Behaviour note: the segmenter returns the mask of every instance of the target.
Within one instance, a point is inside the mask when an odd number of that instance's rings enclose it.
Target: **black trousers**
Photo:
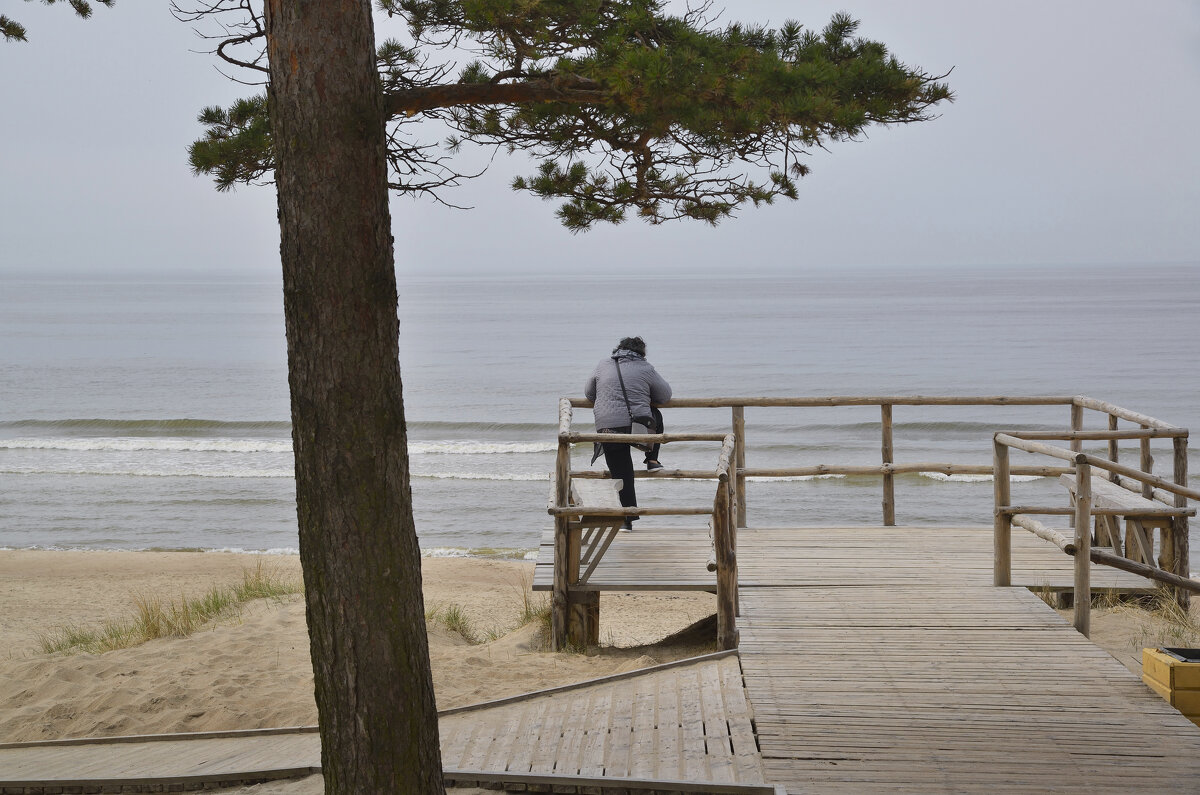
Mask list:
[[[623,480],[623,485],[619,492],[620,503],[623,507],[637,506],[633,460],[632,462],[632,445],[621,443],[603,443],[602,448],[607,467],[612,478]],[[655,407],[651,410],[657,425],[656,432],[660,433],[664,432],[664,425],[661,411]],[[644,461],[657,461],[661,445],[656,444],[645,455]],[[630,433],[632,425],[604,429],[603,432]],[[635,520],[640,517],[631,517]]]

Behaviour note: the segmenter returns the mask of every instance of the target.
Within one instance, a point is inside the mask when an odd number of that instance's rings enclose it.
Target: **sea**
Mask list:
[[[642,335],[651,360],[680,397],[883,395],[1089,395],[1186,428],[1200,429],[1200,265],[814,268],[789,272],[643,278],[557,275],[400,276],[401,361],[416,523],[424,555],[530,558],[551,521],[546,509],[555,455],[559,397],[581,396],[585,379],[622,336]],[[0,548],[295,551],[298,546],[281,284],[261,275],[113,275],[92,272],[68,277],[0,275]],[[878,407],[747,408],[747,466],[876,465],[882,459]],[[1069,407],[895,407],[895,461],[990,464],[992,432],[1009,428],[1063,429],[1069,425]],[[822,476],[751,481],[746,509],[751,526],[879,524],[882,520],[880,477]],[[921,473],[896,476],[896,513],[899,524],[991,525],[991,476]],[[712,481],[662,480],[637,483],[642,505],[711,506]],[[667,468],[714,469],[719,445],[697,442],[668,444],[660,456]],[[722,431],[730,427],[729,409],[678,409],[666,411],[667,430]],[[1015,501],[1066,506],[1067,492],[1052,478],[1024,477],[1014,484]],[[1156,472],[1171,475],[1171,445],[1155,439]],[[1200,482],[1200,454],[1193,443],[1189,468],[1193,488]],[[590,445],[573,451],[573,467],[589,467]],[[574,426],[591,430],[591,413],[578,408]],[[1137,462],[1137,442],[1122,444],[1122,458]],[[1104,416],[1087,412],[1087,428],[1106,428]],[[642,521],[694,525],[695,516]],[[1200,568],[1194,538],[1192,570]]]

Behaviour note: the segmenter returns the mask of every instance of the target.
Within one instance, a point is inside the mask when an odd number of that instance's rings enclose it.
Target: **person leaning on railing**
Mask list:
[[[669,384],[646,359],[646,346],[641,337],[627,337],[622,339],[611,355],[601,360],[584,386],[585,397],[594,403],[593,411],[597,433],[631,433],[632,417],[653,415],[656,426],[651,431],[662,434],[664,427],[661,412],[651,404],[665,402],[671,398],[672,390]],[[622,443],[603,443],[593,456],[592,463],[603,453],[611,477],[623,480],[623,485],[619,493],[621,505],[627,507],[637,506],[631,445]],[[649,471],[663,468],[658,459],[660,445],[655,444],[646,452],[644,464]],[[636,517],[626,517],[625,529],[630,530]]]

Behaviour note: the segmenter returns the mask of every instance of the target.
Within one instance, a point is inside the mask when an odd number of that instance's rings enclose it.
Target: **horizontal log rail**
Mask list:
[[[769,478],[802,477],[822,475],[842,475],[869,476],[889,473],[898,474],[929,472],[949,475],[958,474],[991,475],[994,471],[992,465],[975,465],[927,462],[922,463],[856,466],[812,465],[804,467],[774,468],[743,468],[738,470],[739,477]],[[711,470],[682,470],[663,469],[652,471],[636,471],[633,477],[652,479],[718,479],[717,473]],[[1029,466],[1012,466],[1011,474],[1025,476],[1054,477],[1075,472],[1073,467]],[[571,478],[607,479],[611,476],[608,470],[570,470]]]
[[[977,406],[986,405],[1007,406],[1072,405],[1078,398],[1074,396],[909,396],[744,397],[674,398],[664,403],[654,405],[663,408],[800,407],[833,407],[898,405],[911,406]],[[593,403],[585,399],[568,398],[574,408],[593,408]]]
[[[702,515],[712,515],[712,506],[661,506],[639,507],[607,507],[582,505],[580,506],[553,506],[548,509],[548,513],[554,516],[576,516],[580,515],[613,517],[628,516]]]
[[[1074,542],[1057,531],[1026,515],[1013,515],[1012,524],[1027,530],[1037,536],[1054,544],[1062,551],[1069,555],[1075,555],[1076,549]]]
[[[1151,579],[1191,592],[1200,592],[1200,581],[1177,575],[1149,565],[1140,563],[1099,549],[1091,548],[1089,554],[1091,561],[1130,572]]]
[[[1095,441],[1129,439],[1174,438],[1188,438],[1189,430],[1180,428],[1145,428],[1128,430],[1066,431],[1031,431],[1011,430],[999,431],[1006,435],[1025,440],[1091,440]]]
[[[994,437],[995,442],[1004,446],[1021,450],[1030,453],[1041,454],[1078,464],[1083,454],[1070,450],[1034,441],[1025,440],[1013,435],[1002,432],[997,432]]]
[[[1072,400],[1072,404],[1077,407],[1089,409],[1141,425],[1155,428],[1174,429],[1174,426],[1143,414],[1137,413],[1109,403],[1084,396],[1075,396]]]
[[[941,474],[993,474],[993,467],[989,465],[976,465],[930,462],[921,462],[858,466],[814,465],[799,467],[753,468],[749,467],[739,470],[739,474],[748,477],[798,477],[820,475],[868,475],[934,472]],[[1022,466],[1012,468],[1012,474],[1023,475],[1054,476],[1074,472],[1072,467]]]
[[[690,441],[723,442],[728,435],[724,433],[674,433],[650,434],[594,433],[568,432],[560,435],[560,440],[569,443],[619,443],[662,444],[673,442]]]
[[[644,478],[653,479],[719,480],[719,474],[713,470],[674,470],[664,469],[649,471],[634,471],[634,477],[640,479]],[[604,470],[571,470],[570,474],[571,478],[592,479],[611,479],[611,473],[606,469]]]
[[[1179,576],[1150,565],[1141,563],[1095,548],[1088,548],[1091,561],[1119,569],[1193,592],[1200,593],[1200,581]],[[1067,555],[1076,556],[1078,552],[1076,545],[1060,533],[1029,517],[1023,516],[1014,516],[1012,525],[1021,527],[1054,544]]]
[[[1023,514],[1030,515],[1075,515],[1075,508],[1062,506],[1057,507],[1045,506],[1021,506],[999,506],[995,508],[995,513],[1013,515]],[[1144,509],[1137,512],[1137,516],[1158,517],[1178,517],[1195,515],[1195,509],[1166,507],[1159,509]],[[1091,516],[1123,516],[1131,513],[1128,509],[1116,508],[1105,508],[1093,506],[1090,510]]]
[[[716,473],[721,482],[727,482],[729,478],[732,459],[735,451],[735,440],[733,434],[729,434],[724,437],[722,448],[719,455]]]
[[[1008,433],[996,433],[995,438],[996,443],[1032,453],[1038,453],[1080,464],[1086,464],[1131,478],[1173,494],[1191,499],[1200,500],[1200,491],[1159,476],[1097,456],[1022,439]]]

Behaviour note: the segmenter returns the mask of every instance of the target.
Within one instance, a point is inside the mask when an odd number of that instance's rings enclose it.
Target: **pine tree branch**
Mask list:
[[[425,86],[389,91],[384,97],[385,109],[389,116],[400,115],[410,116],[429,110],[467,105],[490,106],[559,102],[582,105],[603,104],[609,95],[596,81],[572,75],[544,80],[531,80],[519,83],[492,84],[488,83],[466,83]]]

